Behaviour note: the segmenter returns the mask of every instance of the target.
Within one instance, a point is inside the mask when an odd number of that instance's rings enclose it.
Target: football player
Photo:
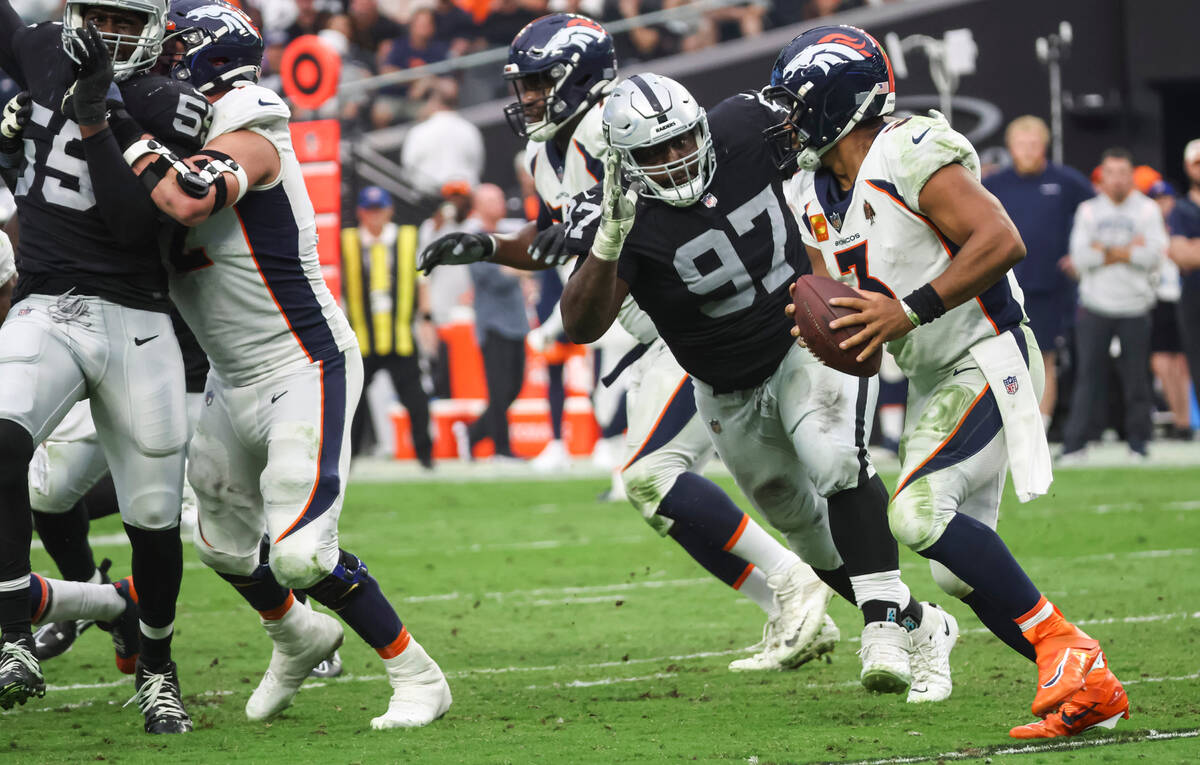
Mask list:
[[[109,78],[122,81],[153,65],[161,45],[166,9],[164,0],[67,0],[62,24],[24,25],[7,1],[0,3],[0,66],[31,93],[31,121],[24,134],[26,161],[17,190],[21,267],[13,309],[0,331],[0,522],[6,530],[0,542],[0,707],[8,707],[39,691],[44,682],[33,651],[28,608],[30,521],[28,470],[32,453],[78,400],[89,397],[101,445],[110,468],[133,553],[132,567],[140,595],[142,638],[135,682],[148,733],[179,733],[192,729],[180,695],[170,644],[183,562],[178,527],[186,426],[183,365],[169,318],[165,278],[153,229],[125,227],[100,208],[105,199],[123,199],[110,188],[110,173],[92,173],[81,157],[93,152],[97,142],[83,140],[79,124],[108,109],[107,96],[120,97],[111,84],[89,101],[93,113],[78,113],[74,97],[93,89],[77,73],[78,28],[91,23],[114,52]],[[200,133],[207,108],[202,99],[186,100],[176,90],[174,99],[151,103],[140,119],[167,132],[174,120]]]
[[[928,559],[935,580],[946,592],[962,599],[999,638],[1038,665],[1038,685],[1031,709],[1042,721],[1011,730],[1019,738],[1071,735],[1098,725],[1111,727],[1128,712],[1128,701],[1097,642],[1066,620],[1029,579],[995,531],[1002,489],[1010,467],[1018,497],[1025,502],[1047,491],[1051,478],[1049,454],[1038,406],[1043,380],[1041,356],[1023,311],[1021,293],[1011,269],[1026,253],[1020,237],[1000,204],[979,182],[979,159],[971,144],[938,113],[885,122],[895,103],[892,70],[883,49],[861,29],[841,26],[811,29],[794,39],[778,56],[766,95],[787,112],[769,134],[782,142],[784,167],[802,169],[789,192],[815,272],[850,282],[862,296],[830,301],[857,311],[830,324],[861,329],[841,347],[861,350],[861,360],[885,343],[910,382],[899,482],[889,507],[890,526],[897,539]]]
[[[958,634],[953,618],[933,605],[913,601],[899,574],[897,546],[886,525],[887,492],[870,461],[866,448],[877,389],[874,379],[855,378],[830,370],[793,341],[785,311],[789,286],[806,267],[796,219],[786,212],[781,173],[761,133],[781,117],[774,107],[754,93],[727,98],[707,114],[683,86],[667,78],[645,73],[620,83],[606,102],[602,121],[610,144],[599,215],[571,215],[570,236],[599,218],[590,252],[564,289],[563,314],[568,333],[577,343],[592,340],[614,320],[629,294],[650,317],[669,349],[694,381],[696,407],[717,451],[746,495],[826,582],[864,613],[861,681],[871,691],[908,693],[909,701],[938,701],[949,695],[949,652]],[[624,191],[623,173],[633,181]]]
[[[208,354],[211,365],[203,413],[190,449],[188,475],[200,503],[195,542],[200,556],[254,607],[274,645],[270,666],[245,706],[249,719],[269,719],[291,704],[305,676],[343,642],[342,625],[294,597],[294,586],[338,613],[382,657],[393,691],[387,711],[372,720],[374,729],[423,726],[442,716],[451,704],[451,692],[440,668],[408,632],[361,560],[338,547],[337,521],[343,502],[350,457],[349,426],[362,384],[362,364],[354,334],[322,279],[316,251],[315,217],[290,140],[287,109],[276,94],[257,85],[264,40],[245,14],[224,2],[176,0],[167,17],[184,50],[172,76],[189,81],[212,101],[214,117],[206,146],[186,163],[154,139],[142,140],[122,153],[110,142],[104,162],[132,164],[139,176],[123,166],[124,183],[151,188],[153,201],[164,213],[192,229],[170,268],[170,296]],[[107,50],[88,33],[85,71],[104,73]],[[264,531],[269,537],[268,565],[260,565],[259,543]]]
[[[607,375],[610,380],[630,363],[627,447],[622,476],[629,500],[658,534],[671,537],[708,572],[761,606],[767,617],[759,653],[730,663],[733,671],[793,667],[831,650],[839,638],[835,624],[824,614],[831,592],[796,555],[766,532],[714,484],[699,474],[713,451],[704,425],[696,412],[691,381],[649,320],[631,298],[622,305],[619,324],[641,343]],[[544,268],[573,253],[564,248],[564,221],[574,197],[594,185],[603,175],[608,147],[602,135],[602,112],[618,73],[612,38],[600,24],[581,16],[563,13],[544,16],[527,25],[513,40],[504,74],[518,97],[505,111],[512,129],[527,139],[526,160],[541,202],[539,220],[511,236],[459,233],[437,239],[421,255],[420,265],[427,270],[439,265],[485,259],[525,269]],[[580,214],[599,214],[593,204]]]

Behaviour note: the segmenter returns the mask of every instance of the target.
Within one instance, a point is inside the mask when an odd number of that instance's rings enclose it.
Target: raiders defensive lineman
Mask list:
[[[393,692],[386,712],[371,721],[375,729],[424,726],[443,715],[451,704],[450,689],[440,668],[408,632],[361,559],[339,548],[337,528],[349,465],[349,427],[362,385],[362,363],[355,337],[322,278],[316,251],[315,215],[290,141],[289,112],[276,94],[257,85],[264,47],[261,35],[243,12],[219,0],[176,0],[168,17],[185,50],[172,75],[189,81],[214,104],[208,143],[186,164],[151,137],[121,152],[110,144],[105,162],[121,163],[124,183],[150,187],[155,205],[190,230],[181,254],[171,262],[170,296],[208,354],[211,363],[204,409],[189,451],[189,479],[197,495],[200,513],[194,538],[200,558],[234,586],[259,615],[274,645],[270,666],[245,706],[249,719],[268,719],[291,704],[304,678],[343,642],[342,625],[297,599],[290,588],[299,588],[340,615],[382,658]],[[108,54],[102,46],[87,47],[92,69]],[[268,564],[260,565],[259,542],[265,532],[269,539]]]
[[[797,556],[765,531],[714,484],[699,474],[714,450],[696,411],[691,379],[675,360],[652,323],[631,299],[626,300],[609,333],[623,328],[640,343],[608,376],[611,380],[630,359],[626,448],[622,478],[630,501],[656,533],[673,538],[706,570],[759,605],[768,616],[760,652],[731,662],[733,671],[792,668],[832,649],[838,640],[837,627],[824,613],[831,592]],[[541,201],[539,219],[512,237],[462,233],[439,238],[421,254],[422,268],[482,259],[526,269],[543,268],[587,251],[566,240],[563,218],[571,216],[575,198],[602,178],[608,147],[602,133],[604,103],[616,80],[617,65],[612,38],[600,24],[583,16],[561,13],[542,17],[528,24],[513,40],[504,72],[518,99],[505,112],[516,134],[529,139],[525,158]],[[598,217],[599,207],[594,201],[581,200],[576,215]],[[561,266],[565,282],[571,266]]]
[[[645,73],[620,83],[605,105],[604,122],[610,146],[598,227],[588,256],[567,284],[563,300],[564,320],[570,337],[585,342],[606,329],[628,294],[646,311],[681,365],[694,378],[697,409],[719,454],[746,495],[829,585],[864,612],[861,680],[866,688],[884,692],[908,692],[910,702],[944,699],[926,694],[928,674],[949,674],[948,654],[957,631],[952,617],[932,605],[915,602],[899,577],[897,548],[886,524],[887,492],[871,464],[866,447],[876,391],[874,380],[854,378],[826,368],[793,340],[787,315],[788,287],[805,268],[796,219],[787,212],[781,174],[761,132],[782,115],[757,94],[743,94],[721,101],[709,116],[682,85],[667,78]],[[930,663],[914,655],[910,631],[936,650]],[[621,179],[626,172],[634,183],[624,192]],[[571,219],[569,226],[587,226],[586,219]]]
[[[0,539],[0,621],[5,635],[0,650],[0,706],[8,707],[43,691],[42,674],[32,651],[28,608],[30,520],[27,468],[34,449],[78,400],[88,397],[133,549],[132,566],[141,603],[141,652],[135,681],[148,733],[177,733],[192,729],[180,697],[170,643],[183,560],[178,531],[186,426],[183,365],[169,319],[165,276],[151,229],[128,227],[106,215],[97,201],[114,196],[107,173],[92,174],[83,159],[101,142],[115,140],[111,131],[84,141],[80,128],[108,110],[113,76],[119,80],[152,66],[160,49],[166,10],[164,0],[107,0],[85,3],[67,0],[63,24],[24,25],[7,2],[0,3],[0,66],[31,93],[31,121],[24,134],[25,164],[18,186],[17,206],[21,233],[17,256],[20,268],[13,310],[0,331],[0,519],[7,532]],[[103,90],[76,69],[78,33],[84,24],[94,25],[101,41],[116,51]],[[188,101],[175,91],[175,101],[161,115],[202,130],[204,102]],[[114,128],[133,121],[114,118]]]
[[[995,531],[1003,486],[1010,468],[1018,498],[1025,502],[1047,492],[1051,479],[1049,454],[1038,406],[1044,374],[1035,338],[1028,327],[1012,266],[1024,256],[1024,244],[999,202],[979,184],[980,161],[972,145],[936,112],[885,123],[894,99],[892,72],[885,53],[868,33],[850,26],[812,28],[794,39],[778,56],[766,94],[787,111],[769,133],[783,140],[785,166],[802,168],[789,189],[791,204],[805,223],[803,238],[815,269],[856,285],[862,298],[835,298],[832,302],[858,311],[830,324],[861,328],[842,347],[861,348],[863,359],[885,342],[910,383],[899,483],[889,506],[889,523],[897,539],[928,559],[935,580],[946,592],[962,599],[1002,641],[1037,664],[1038,684],[1031,711],[1043,720],[1011,729],[1018,739],[1075,735],[1096,726],[1113,727],[1128,712],[1128,700],[1098,643],[1065,619],[1030,580]]]

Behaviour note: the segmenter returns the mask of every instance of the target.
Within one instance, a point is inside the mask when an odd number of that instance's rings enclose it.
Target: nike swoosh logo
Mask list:
[[[286,389],[284,392],[279,393],[272,396],[271,401],[272,405],[274,403],[287,393]]]
[[[943,621],[943,626],[944,632],[946,636],[950,636],[950,632],[948,623],[944,619]]]
[[[952,376],[956,376],[961,373],[973,370],[978,368],[974,367],[967,367],[965,368],[957,369],[953,370]]]
[[[784,641],[786,646],[790,648],[795,646],[798,641],[798,637],[792,637]]]
[[[136,346],[141,346],[151,341],[159,336],[157,334],[152,336],[144,338],[139,338],[135,337],[134,342]]]
[[[919,687],[915,685],[911,687],[911,691],[918,694],[925,694],[928,690],[927,686],[921,686]]]
[[[1060,712],[1061,718],[1064,724],[1068,726],[1073,726],[1091,714],[1093,710],[1089,709],[1083,709],[1081,712],[1073,716],[1064,711]]]
[[[919,143],[923,138],[927,134],[931,128],[927,127],[925,131],[923,131],[920,135],[912,137],[912,142],[914,145]]]
[[[270,106],[277,105],[277,102],[269,101],[265,101],[260,98],[257,103],[262,106]]]

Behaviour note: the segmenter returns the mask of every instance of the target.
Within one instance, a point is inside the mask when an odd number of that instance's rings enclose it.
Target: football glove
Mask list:
[[[28,92],[22,91],[7,102],[0,117],[0,167],[18,167],[23,154],[23,145],[22,134],[31,117],[32,103]]]
[[[70,87],[62,99],[62,114],[82,125],[94,125],[106,120],[108,108],[107,100],[113,87],[113,68],[111,58],[102,36],[94,23],[88,22],[85,28],[77,29],[79,42],[75,44],[75,53],[79,62],[76,68],[77,79]]]
[[[573,257],[574,253],[568,251],[566,247],[567,229],[565,223],[556,223],[537,233],[529,249],[529,256],[535,261],[553,267],[563,264]]]
[[[621,162],[617,151],[610,148],[606,156],[601,219],[591,250],[594,256],[608,262],[616,261],[619,257],[625,240],[634,224],[638,194],[638,189],[634,184],[623,190],[621,181],[622,175]]]
[[[487,260],[494,256],[496,249],[496,241],[492,235],[479,233],[455,232],[440,237],[425,248],[419,256],[417,266],[427,275],[438,265],[462,265]]]

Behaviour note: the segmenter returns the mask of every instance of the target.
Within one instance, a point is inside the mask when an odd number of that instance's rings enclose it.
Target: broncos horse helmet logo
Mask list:
[[[254,37],[262,37],[250,19],[243,11],[232,6],[213,4],[191,10],[186,14],[187,18],[195,20],[206,19],[213,19],[223,23],[227,32],[239,31]]]
[[[814,66],[820,68],[824,74],[829,74],[832,67],[843,62],[864,60],[872,56],[865,40],[841,33],[832,33],[821,38],[817,43],[805,48],[787,64],[784,70],[784,77],[790,77],[802,70]]]

